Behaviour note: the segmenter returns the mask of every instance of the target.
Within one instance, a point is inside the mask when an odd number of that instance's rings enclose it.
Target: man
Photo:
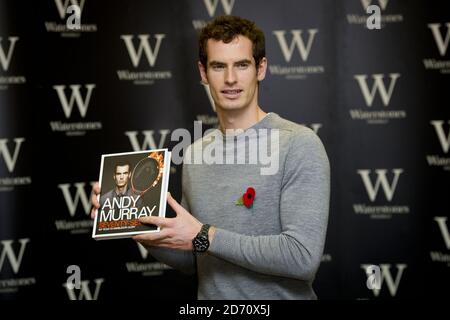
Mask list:
[[[258,105],[258,83],[264,79],[267,67],[265,52],[264,35],[252,22],[236,17],[226,16],[215,19],[202,30],[199,41],[200,59],[198,65],[202,81],[209,86],[215,104],[220,126],[215,132],[193,143],[186,154],[195,154],[195,150],[226,140],[237,142],[227,144],[224,153],[235,152],[245,146],[245,139],[238,138],[250,131],[256,134],[248,135],[248,144],[257,143],[264,132],[274,133],[271,144],[275,144],[279,165],[278,170],[269,176],[261,174],[262,164],[191,164],[183,163],[182,189],[183,197],[181,206],[168,194],[168,203],[178,215],[174,218],[148,217],[141,222],[159,225],[162,229],[160,233],[138,236],[133,238],[144,245],[155,258],[177,269],[198,275],[198,299],[316,299],[312,284],[322,257],[328,218],[330,184],[328,159],[324,147],[312,130],[284,119],[274,113],[266,113]],[[230,129],[245,129],[243,133],[227,134]],[[245,156],[246,161],[250,158],[251,152],[247,150]],[[93,191],[99,193],[97,184]]]

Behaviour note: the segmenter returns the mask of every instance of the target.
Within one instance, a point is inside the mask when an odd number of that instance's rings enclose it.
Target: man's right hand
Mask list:
[[[96,211],[100,208],[100,205],[98,199],[98,195],[100,194],[101,190],[100,186],[98,182],[96,182],[93,186],[91,194],[91,204],[92,202],[91,217],[92,219],[96,219],[95,218]]]

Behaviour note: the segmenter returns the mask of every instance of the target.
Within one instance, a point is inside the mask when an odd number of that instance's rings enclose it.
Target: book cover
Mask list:
[[[139,222],[139,218],[149,216],[156,216],[165,217],[170,169],[171,153],[166,149],[158,149],[142,151],[102,155],[99,181],[102,193],[98,196],[100,207],[96,212],[92,236],[95,240],[125,238],[139,234],[153,232],[159,232],[159,227],[152,225],[145,225]]]

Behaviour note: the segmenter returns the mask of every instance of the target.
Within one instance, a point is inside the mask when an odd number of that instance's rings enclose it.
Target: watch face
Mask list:
[[[195,238],[194,237],[193,244],[195,251],[199,252],[203,252],[207,250],[209,246],[209,242],[206,236],[199,236]]]

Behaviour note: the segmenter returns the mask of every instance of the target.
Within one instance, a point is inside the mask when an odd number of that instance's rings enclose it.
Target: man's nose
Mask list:
[[[232,85],[236,83],[237,81],[236,74],[234,68],[227,68],[227,71],[225,73],[225,83],[228,85]]]

